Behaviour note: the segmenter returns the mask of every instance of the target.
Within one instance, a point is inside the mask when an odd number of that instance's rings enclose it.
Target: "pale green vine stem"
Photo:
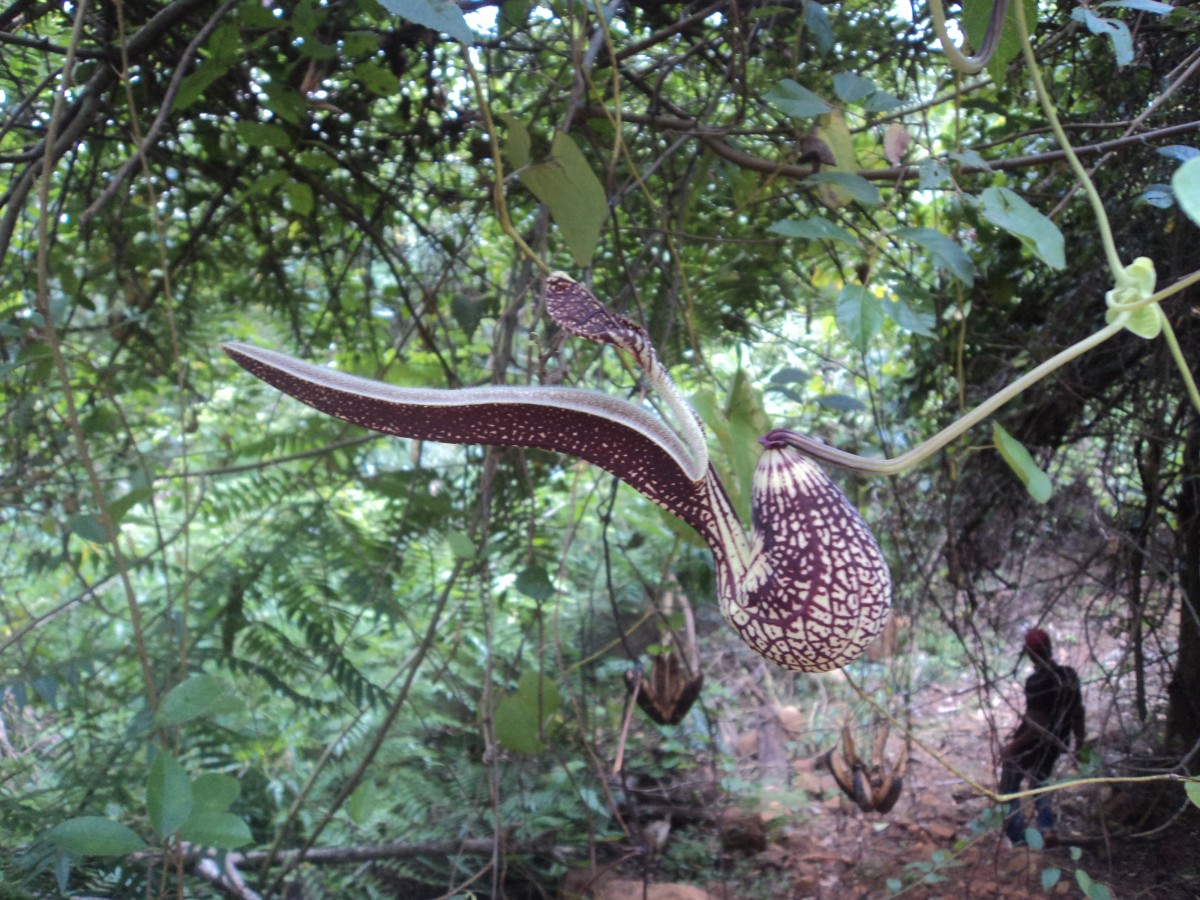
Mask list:
[[[1073,172],[1085,191],[1096,217],[1103,248],[1116,285],[1123,286],[1126,279],[1124,268],[1116,248],[1111,228],[1103,202],[1095,186],[1074,151],[1057,115],[1057,110],[1044,84],[1031,43],[1026,20],[1023,1],[1015,0],[1015,18],[1021,45],[1021,50],[1038,98],[1048,122]]]
[[[836,449],[804,435],[796,435],[788,442],[815,458],[851,469],[889,475],[899,474],[919,464],[981,422],[1010,401],[1064,365],[1106,341],[1123,330],[1128,319],[1128,313],[1122,312],[1108,325],[1045,361],[992,396],[973,410],[913,449],[892,459],[870,459]]]
[[[517,231],[511,220],[507,206],[504,189],[504,170],[499,140],[490,110],[489,101],[481,79],[471,59],[471,48],[463,44],[462,57],[466,70],[472,82],[481,116],[488,135],[493,159],[494,175],[493,200],[499,222],[503,231],[534,264],[547,276],[550,272],[550,268],[527,243]]]
[[[981,71],[986,64],[986,60],[982,60],[977,57],[966,57],[958,48],[949,34],[947,28],[947,21],[942,0],[929,0],[930,11],[935,33],[941,45],[943,52],[954,69],[964,74],[973,75]]]
[[[1190,368],[1185,360],[1176,336],[1167,316],[1160,309],[1158,311],[1162,327],[1162,335],[1167,343],[1173,358],[1184,380],[1191,402],[1196,410],[1200,412],[1200,393]]]

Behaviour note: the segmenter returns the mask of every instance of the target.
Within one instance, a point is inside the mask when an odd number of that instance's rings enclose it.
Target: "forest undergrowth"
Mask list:
[[[597,866],[568,874],[565,887],[605,900],[643,895],[651,897],[1006,897],[1053,896],[1192,898],[1200,891],[1200,814],[1177,783],[1089,784],[1055,793],[1056,828],[1044,847],[1012,848],[1002,834],[999,809],[968,781],[995,788],[1000,745],[1019,719],[1027,662],[997,654],[993,682],[988,684],[951,637],[939,641],[932,626],[918,636],[905,616],[873,660],[851,669],[860,689],[876,684],[876,697],[895,691],[884,705],[905,722],[910,738],[892,728],[887,753],[893,760],[902,742],[911,738],[911,757],[900,801],[889,814],[863,813],[842,794],[822,761],[846,724],[864,745],[886,724],[840,672],[794,679],[739,651],[718,628],[703,639],[707,693],[702,712],[671,730],[640,721],[627,750],[624,779],[640,827],[669,831],[661,847],[615,850]],[[1088,717],[1088,750],[1082,762],[1060,759],[1054,780],[1149,775],[1159,764],[1154,720],[1142,724],[1132,702],[1127,637],[1088,618],[1101,600],[1090,585],[1049,624],[1059,641],[1059,659],[1080,671]],[[1021,628],[1038,621],[1039,606],[1029,595],[992,598],[1008,621],[1006,633],[983,635],[991,647],[1020,646]],[[1166,685],[1153,676],[1146,686],[1155,709],[1165,703]],[[891,684],[902,671],[907,684]]]

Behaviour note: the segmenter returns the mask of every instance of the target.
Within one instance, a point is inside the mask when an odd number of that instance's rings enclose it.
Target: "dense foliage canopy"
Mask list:
[[[0,10],[0,455],[0,880],[34,893],[280,895],[290,883],[319,896],[420,896],[418,885],[518,895],[618,846],[646,847],[629,781],[610,777],[617,758],[644,779],[720,765],[730,743],[714,724],[737,704],[721,674],[746,670],[803,705],[819,688],[761,662],[717,625],[709,555],[688,528],[598,470],[546,452],[425,444],[380,437],[317,414],[247,376],[219,351],[221,340],[244,340],[401,385],[572,384],[637,399],[639,374],[616,354],[564,336],[544,315],[544,272],[563,268],[644,327],[707,427],[713,459],[747,523],[759,435],[782,425],[879,461],[906,453],[1057,354],[991,416],[899,473],[836,473],[891,561],[904,653],[854,665],[844,707],[865,722],[884,708],[912,728],[942,654],[973,670],[989,718],[1022,627],[1046,623],[1087,654],[1096,691],[1114,702],[1094,774],[1196,772],[1200,727],[1200,402],[1187,365],[1200,358],[1196,289],[1200,74],[1195,12],[1152,1],[1012,3],[997,55],[975,75],[950,67],[923,6],[844,2],[547,3],[426,0],[125,0],[48,4],[17,0]],[[704,705],[673,729],[628,724],[624,670],[687,639],[682,606],[695,611],[708,681]],[[992,3],[970,0],[961,11],[967,43],[980,44]],[[796,739],[796,755],[815,756],[836,738],[834,717]],[[1050,125],[1054,112],[1096,187],[1089,195]],[[203,846],[239,851],[237,879],[196,857]],[[1023,15],[1044,88],[1039,100],[1020,44]]]

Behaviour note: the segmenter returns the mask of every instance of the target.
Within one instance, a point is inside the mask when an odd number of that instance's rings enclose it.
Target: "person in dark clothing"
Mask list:
[[[1073,668],[1053,662],[1051,639],[1043,629],[1032,629],[1025,635],[1024,648],[1034,666],[1034,671],[1025,682],[1026,709],[1021,722],[1001,751],[1000,792],[1006,794],[1018,792],[1027,777],[1031,788],[1040,787],[1050,776],[1060,754],[1069,748],[1070,736],[1074,734],[1076,751],[1082,747],[1085,735],[1085,715],[1077,673]],[[1008,802],[1005,833],[1015,847],[1025,845],[1025,822],[1018,799]],[[1054,819],[1049,793],[1035,798],[1036,823],[1040,832],[1053,830]]]

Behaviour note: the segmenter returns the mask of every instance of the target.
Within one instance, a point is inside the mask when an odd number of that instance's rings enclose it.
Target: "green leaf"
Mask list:
[[[305,216],[312,212],[314,204],[314,195],[311,187],[303,182],[293,181],[288,184],[287,191],[289,203],[293,211],[299,216]]]
[[[520,572],[514,584],[519,592],[537,601],[547,601],[554,595],[554,588],[544,567],[537,565],[533,565]]]
[[[910,333],[926,337],[933,336],[936,323],[936,318],[932,313],[916,310],[907,302],[898,296],[885,304],[885,310],[890,318],[902,329]]]
[[[1098,4],[1096,8],[1113,7],[1131,9],[1161,15],[1167,15],[1174,11],[1177,7],[1155,0],[1107,0]]]
[[[1185,782],[1185,792],[1187,797],[1195,806],[1200,807],[1200,779],[1193,779]]]
[[[1132,62],[1133,56],[1132,36],[1127,25],[1122,21],[1098,16],[1086,7],[1079,6],[1071,11],[1071,18],[1084,24],[1092,34],[1106,35],[1110,38],[1118,67],[1122,67]]]
[[[822,52],[829,50],[833,46],[834,38],[833,33],[827,12],[821,4],[815,0],[807,0],[804,4],[805,21],[814,41]]]
[[[868,98],[878,90],[876,85],[871,81],[857,74],[849,72],[843,72],[835,75],[833,80],[834,90],[838,97],[847,103],[853,103]]]
[[[850,396],[838,393],[820,395],[816,401],[821,406],[841,412],[855,412],[865,410],[866,406],[862,401]]]
[[[1200,149],[1192,146],[1174,144],[1160,147],[1155,150],[1158,154],[1181,163],[1185,162],[1200,155]]]
[[[205,47],[210,56],[214,58],[229,60],[236,60],[241,55],[241,32],[238,22],[227,20],[215,29]]]
[[[934,158],[924,158],[917,163],[918,177],[918,185],[921,190],[934,190],[939,188],[945,183],[949,181],[950,175],[949,167],[945,160]]]
[[[550,680],[531,670],[522,674],[516,692],[501,699],[495,712],[495,731],[497,741],[505,748],[515,752],[530,754],[540,753],[545,747],[539,736],[540,729],[557,711],[559,704],[559,694],[556,685]]]
[[[560,699],[559,693],[554,681],[533,670],[527,670],[520,677],[517,688],[517,695],[522,697],[531,704],[536,711],[540,704],[542,722],[548,721],[557,711]]]
[[[1050,891],[1060,880],[1062,873],[1061,869],[1055,867],[1044,869],[1041,873],[1041,886],[1043,891]]]
[[[457,324],[469,338],[473,336],[484,314],[484,301],[479,297],[456,292],[451,300],[451,312]]]
[[[523,27],[527,19],[533,0],[503,0],[500,7],[499,23],[501,27],[501,31],[505,33]]]
[[[352,822],[357,825],[362,825],[369,820],[376,807],[377,788],[371,783],[363,781],[351,794],[346,803],[346,810]]]
[[[520,175],[521,181],[549,210],[551,217],[560,230],[576,263],[582,267],[589,266],[599,241],[602,226],[608,214],[608,203],[603,187],[571,137],[560,130],[553,141],[551,159],[523,171]]]
[[[159,728],[171,727],[197,718],[211,712],[223,699],[223,695],[227,688],[226,682],[218,677],[206,674],[200,674],[191,677],[173,688],[164,696],[154,719],[154,727]]]
[[[1030,495],[1040,503],[1047,503],[1052,492],[1052,484],[1046,473],[1037,466],[1027,449],[1007,432],[999,423],[993,423],[993,440],[1002,457],[1022,481]]]
[[[226,811],[240,795],[241,786],[237,779],[232,776],[221,773],[206,773],[197,777],[193,784],[193,811]]]
[[[1064,241],[1062,233],[1050,219],[1035,209],[1016,193],[1005,187],[989,187],[983,191],[979,198],[984,218],[997,227],[1014,235],[1037,256],[1054,269],[1065,268]]]
[[[763,406],[761,394],[757,389],[749,372],[739,366],[734,375],[723,410],[724,427],[718,435],[719,442],[733,472],[731,499],[740,515],[749,516],[751,512],[750,502],[760,454],[759,437],[770,429],[770,423]],[[731,487],[730,479],[726,479],[726,488]]]
[[[1175,195],[1170,185],[1159,183],[1154,183],[1147,186],[1137,198],[1137,202],[1143,202],[1160,209],[1166,209],[1172,207],[1175,203]]]
[[[787,237],[806,239],[819,239],[840,241],[857,246],[858,242],[854,235],[841,226],[823,217],[815,216],[804,220],[781,220],[768,227],[767,231]]]
[[[298,91],[285,81],[281,80],[271,80],[260,86],[267,96],[265,107],[280,119],[294,125],[301,125],[307,113],[307,104],[304,98]]]
[[[884,317],[881,300],[869,290],[861,285],[851,284],[844,286],[838,295],[835,306],[835,316],[839,329],[849,342],[861,352],[865,352],[871,340],[881,327]]]
[[[1108,6],[1115,6],[1124,10],[1137,10],[1141,12],[1151,12],[1159,16],[1168,16],[1177,9],[1169,4],[1161,4],[1156,0],[1106,0],[1101,4],[1097,4],[1097,8]]]
[[[831,111],[832,107],[817,95],[791,79],[783,79],[778,85],[766,92],[765,99],[770,101],[781,111],[787,115],[797,118],[809,118],[825,114]]]
[[[502,113],[499,117],[507,127],[507,139],[504,146],[503,153],[510,164],[515,168],[521,168],[529,163],[531,151],[531,138],[527,129],[516,117],[509,113]]]
[[[923,227],[904,227],[896,230],[895,234],[920,245],[930,252],[936,267],[946,270],[967,287],[973,286],[974,264],[963,248],[949,237],[934,229]]]
[[[453,0],[379,0],[380,4],[389,12],[434,30],[445,33],[461,43],[469,45],[473,43],[475,37],[462,11]]]
[[[1179,206],[1184,212],[1195,224],[1200,225],[1200,157],[1196,157],[1187,161],[1176,170],[1172,178],[1172,188]]]
[[[220,812],[207,809],[196,809],[180,830],[180,838],[207,847],[228,850],[235,849],[251,842],[253,838],[248,826],[243,819],[229,812]]]
[[[361,62],[353,67],[351,71],[351,77],[359,81],[371,93],[381,97],[390,97],[397,93],[400,87],[399,79],[394,73],[379,63],[372,60]]]
[[[202,62],[200,66],[181,81],[172,103],[172,110],[177,111],[186,109],[202,97],[209,86],[226,74],[234,61],[209,59]]]
[[[133,507],[153,496],[153,488],[143,486],[134,488],[121,497],[109,503],[109,515],[115,525],[119,525],[121,521]]]
[[[540,753],[545,747],[539,736],[539,728],[535,711],[517,695],[510,695],[501,699],[496,708],[494,718],[495,738],[501,746],[511,751],[530,755]]]
[[[156,753],[149,772],[146,789],[148,814],[156,835],[160,840],[175,832],[189,818],[193,804],[193,785],[183,768],[171,754],[161,750]]]
[[[967,167],[975,168],[985,171],[991,170],[991,165],[981,154],[974,150],[969,149],[949,153],[948,157]]]
[[[879,190],[875,185],[858,175],[847,172],[830,171],[813,174],[804,179],[805,184],[830,184],[835,185],[847,191],[856,201],[869,206],[877,206],[883,201]]]
[[[1033,851],[1038,852],[1045,848],[1045,844],[1043,836],[1037,828],[1029,827],[1025,829],[1024,834],[1027,846]]]
[[[459,559],[469,560],[474,559],[476,551],[475,542],[464,532],[457,530],[447,531],[446,538],[452,553]]]
[[[83,816],[64,821],[49,831],[46,836],[59,849],[82,856],[119,856],[145,848],[145,842],[130,828],[114,820],[97,816]]]
[[[903,105],[903,101],[886,90],[878,89],[863,104],[863,109],[868,112],[887,112],[898,108]]]
[[[1107,886],[1101,883],[1094,881],[1088,873],[1082,869],[1076,869],[1075,876],[1077,884],[1089,900],[1111,900],[1112,895]]]
[[[90,513],[79,513],[69,517],[67,521],[68,530],[85,540],[97,543],[106,543],[109,539],[108,533],[99,517]]]
[[[850,174],[855,173],[859,167],[854,137],[841,110],[833,110],[825,117],[816,131],[816,136],[827,145],[835,161],[835,171]]]
[[[239,139],[248,146],[257,147],[272,147],[278,149],[289,149],[292,145],[292,137],[283,127],[272,123],[251,121],[237,121],[234,127]]]

